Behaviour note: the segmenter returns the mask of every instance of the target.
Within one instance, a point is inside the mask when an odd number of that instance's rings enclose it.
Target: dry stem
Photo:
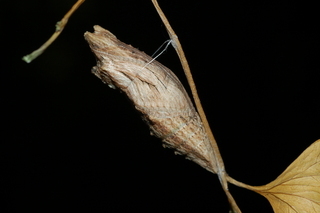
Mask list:
[[[63,30],[68,21],[68,20],[70,17],[85,0],[78,0],[73,6],[60,21],[56,23],[56,29],[52,36],[39,48],[31,53],[27,55],[22,58],[25,62],[29,63],[39,56],[40,55],[53,43]]]
[[[179,40],[177,36],[168,21],[157,2],[157,0],[152,0],[152,4],[153,3],[166,28],[171,39],[174,47],[178,55],[180,60],[191,90],[195,103],[198,112],[200,116],[209,138],[214,151],[214,155],[216,159],[218,171],[216,171],[219,178],[222,186],[227,196],[232,209],[236,213],[241,213],[241,211],[238,207],[234,199],[230,193],[228,189],[227,175],[226,174],[224,164],[219,150],[217,144],[210,127],[205,114],[199,98],[193,78],[183,50]]]

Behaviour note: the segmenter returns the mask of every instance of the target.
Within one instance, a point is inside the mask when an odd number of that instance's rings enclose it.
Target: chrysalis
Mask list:
[[[175,76],[173,72],[144,53],[118,40],[113,34],[99,26],[94,26],[95,33],[86,32],[84,36],[97,59],[97,65],[91,69],[93,73],[112,88],[117,88],[124,92],[133,103],[135,107],[142,115],[143,120],[149,125],[152,134],[162,139],[164,146],[175,149],[177,154],[185,155],[187,159],[192,160],[204,168],[214,173],[218,172],[214,158],[211,144],[202,124],[200,118],[179,79]]]

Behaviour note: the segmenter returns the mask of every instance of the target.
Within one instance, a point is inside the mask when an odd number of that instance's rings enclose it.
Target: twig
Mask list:
[[[197,110],[200,116],[209,138],[214,151],[214,155],[216,159],[218,171],[216,171],[219,178],[222,186],[228,198],[230,204],[232,208],[233,212],[237,213],[241,213],[241,212],[236,203],[234,199],[230,193],[228,189],[228,185],[227,178],[223,161],[218,147],[215,139],[211,130],[205,114],[199,98],[193,78],[183,50],[177,35],[175,33],[168,21],[166,17],[158,4],[157,0],[151,0],[155,7],[166,28],[171,39],[174,47],[178,55],[184,71],[189,85],[194,99]]]
[[[56,29],[52,36],[39,48],[31,53],[27,55],[22,58],[25,62],[29,63],[32,61],[44,52],[53,42],[60,34],[62,32],[70,17],[85,0],[78,0],[67,13],[60,21],[56,23]]]

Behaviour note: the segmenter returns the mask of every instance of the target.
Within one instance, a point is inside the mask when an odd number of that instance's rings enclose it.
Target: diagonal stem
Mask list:
[[[78,8],[85,0],[78,0],[73,6],[61,20],[62,21],[57,22],[56,25],[56,29],[55,31],[49,39],[39,48],[31,53],[27,55],[22,58],[25,62],[29,63],[39,56],[40,55],[53,43],[63,30],[68,21],[68,20],[70,17]]]
[[[165,26],[172,41],[174,47],[179,57],[189,85],[191,90],[196,107],[198,112],[200,116],[211,143],[213,149],[217,167],[215,172],[216,172],[220,180],[220,182],[228,198],[230,204],[232,208],[235,213],[241,213],[241,212],[236,203],[234,199],[230,193],[228,189],[228,185],[227,178],[223,161],[217,144],[208,122],[199,98],[197,91],[188,63],[181,45],[179,40],[166,17],[158,4],[157,0],[151,0],[156,9]]]

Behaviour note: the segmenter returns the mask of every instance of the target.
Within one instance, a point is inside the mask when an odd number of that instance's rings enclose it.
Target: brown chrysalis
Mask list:
[[[146,54],[118,40],[113,34],[99,26],[94,26],[94,33],[86,32],[84,36],[97,59],[97,65],[91,69],[93,73],[112,88],[117,88],[124,92],[133,103],[135,107],[142,115],[143,120],[149,125],[152,134],[162,139],[164,146],[175,149],[178,154],[186,155],[186,158],[195,162],[211,172],[216,173],[217,169],[216,163],[214,159],[212,147],[202,124],[200,118],[182,84],[172,71]]]

